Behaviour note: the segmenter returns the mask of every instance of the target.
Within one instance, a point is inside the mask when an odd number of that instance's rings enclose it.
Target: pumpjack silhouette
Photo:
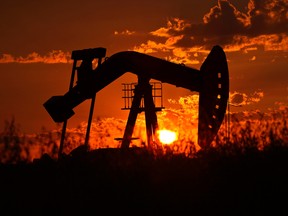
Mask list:
[[[106,57],[106,49],[101,47],[91,49],[75,50],[70,58],[74,60],[69,88],[68,92],[63,95],[53,96],[43,104],[45,108],[55,122],[59,123],[63,122],[62,136],[60,146],[60,152],[63,145],[67,121],[70,118],[74,115],[73,109],[78,105],[87,99],[91,99],[91,104],[85,143],[88,144],[89,134],[92,118],[96,93],[100,91],[128,71],[138,76],[138,83],[135,87],[132,103],[125,131],[122,140],[121,148],[128,148],[132,139],[132,135],[138,113],[141,112],[140,105],[142,98],[144,99],[144,106],[146,125],[147,140],[148,146],[151,146],[158,128],[156,110],[152,95],[152,85],[148,82],[152,79],[171,84],[177,87],[181,87],[195,92],[199,92],[198,143],[201,148],[209,147],[211,143],[217,134],[225,115],[226,111],[229,94],[229,75],[227,62],[225,53],[221,47],[217,45],[212,48],[199,70],[180,64],[173,63],[168,61],[145,54],[133,51],[125,51],[114,54],[102,63],[102,59]],[[98,65],[94,70],[92,67],[92,61],[98,58]],[[74,86],[74,78],[77,70],[77,81]],[[76,65],[78,61],[81,61],[80,67]]]

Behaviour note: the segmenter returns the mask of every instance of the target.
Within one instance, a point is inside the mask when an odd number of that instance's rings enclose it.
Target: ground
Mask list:
[[[225,155],[213,151],[201,154],[194,158],[188,158],[182,155],[173,155],[156,158],[145,151],[120,151],[120,149],[95,151],[89,153],[63,157],[61,160],[56,161],[46,155],[30,164],[0,164],[1,180],[1,209],[8,215],[18,215],[26,213],[30,215],[78,215],[95,214],[108,215],[112,214],[131,215],[260,215],[269,213],[276,215],[288,215],[287,197],[288,193],[288,150],[284,148],[275,148],[268,151],[253,151],[235,155]]]

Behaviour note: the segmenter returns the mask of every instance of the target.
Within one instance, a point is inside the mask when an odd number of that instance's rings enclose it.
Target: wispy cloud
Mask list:
[[[251,94],[242,93],[238,92],[235,91],[235,92],[230,93],[229,99],[232,106],[243,106],[251,104],[260,102],[261,100],[264,96],[264,92],[259,90]]]
[[[24,63],[22,64],[29,63],[43,63],[47,64],[66,63],[70,63],[71,61],[71,56],[69,52],[64,52],[60,50],[52,50],[54,51],[50,52],[46,55],[41,55],[35,52],[32,53],[27,55],[26,57],[21,57],[23,56],[16,57],[10,54],[4,54],[0,55],[0,63]]]
[[[162,27],[156,30],[151,32],[151,34],[157,36],[161,37],[165,37],[170,38],[171,36],[170,32],[173,31],[178,32],[182,32],[187,28],[191,27],[191,24],[190,24],[179,18],[174,18],[170,20],[167,20],[167,25],[166,27]]]
[[[126,29],[127,30],[119,31],[114,31],[114,35],[124,35],[129,36],[135,34],[135,31],[131,31]]]
[[[252,61],[255,61],[256,60],[256,56],[254,56],[248,60]]]

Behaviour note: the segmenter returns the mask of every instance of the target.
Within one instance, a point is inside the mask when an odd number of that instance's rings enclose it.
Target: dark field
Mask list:
[[[244,153],[236,152],[232,154],[225,154],[212,148],[204,152],[198,152],[193,159],[180,155],[166,155],[155,158],[143,149],[131,148],[126,152],[119,149],[101,149],[89,152],[68,155],[60,160],[54,160],[45,154],[41,158],[30,163],[6,164],[0,165],[1,201],[1,215],[121,215],[265,215],[288,215],[288,148],[276,146],[260,151],[249,150]]]

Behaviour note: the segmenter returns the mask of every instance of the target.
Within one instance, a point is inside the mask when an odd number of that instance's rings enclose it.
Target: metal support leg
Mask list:
[[[65,120],[62,127],[61,137],[59,149],[58,156],[58,160],[61,157],[63,149],[65,138],[67,123],[68,120]],[[76,68],[77,62],[77,60],[74,60],[72,70],[70,81],[69,88],[69,92],[73,87],[74,81]]]
[[[135,94],[132,103],[131,109],[129,114],[128,119],[125,130],[121,146],[121,148],[125,149],[129,148],[133,131],[135,126],[135,124],[139,110],[140,102],[141,104],[142,94],[140,90],[138,84],[135,88]]]
[[[153,148],[153,144],[156,140],[156,132],[158,128],[157,115],[156,116],[155,106],[152,95],[152,86],[149,84],[147,84],[147,88],[144,95],[144,99],[145,115],[146,128],[147,138],[147,144],[149,149],[151,149]]]
[[[96,97],[96,93],[95,93],[92,98],[91,101],[90,110],[89,114],[87,127],[86,132],[85,142],[84,144],[87,150],[89,146],[89,143],[90,133],[92,121],[94,108]],[[99,58],[98,61],[98,66],[102,65],[101,64],[102,58]]]

